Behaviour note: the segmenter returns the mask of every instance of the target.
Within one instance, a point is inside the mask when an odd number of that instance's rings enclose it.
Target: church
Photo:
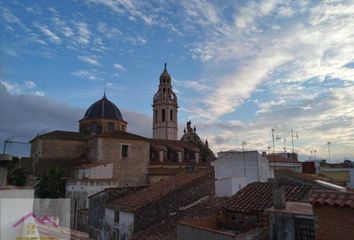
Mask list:
[[[210,167],[210,162],[215,159],[215,155],[210,149],[207,141],[202,141],[198,135],[196,128],[192,126],[190,120],[186,125],[182,138],[178,140],[178,104],[177,97],[172,88],[172,79],[165,66],[160,76],[158,89],[153,98],[153,121],[152,125],[153,137],[149,138],[130,133],[128,123],[117,106],[104,95],[101,99],[91,105],[87,110],[83,118],[79,120],[79,132],[73,132],[57,130],[37,136],[31,141],[32,175],[39,175],[51,168],[56,167],[63,170],[68,179],[67,190],[74,190],[74,186],[80,181],[90,186],[100,186],[99,189],[91,187],[92,193],[96,192],[106,186],[134,186],[150,184],[163,180],[182,171],[188,171],[188,169],[204,169]],[[77,184],[81,186],[85,184]]]

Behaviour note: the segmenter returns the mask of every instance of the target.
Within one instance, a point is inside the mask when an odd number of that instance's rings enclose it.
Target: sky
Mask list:
[[[347,158],[354,159],[354,0],[342,0],[311,1],[263,0],[234,1],[224,0],[180,0],[176,1],[156,0],[145,1],[137,0],[24,1],[2,0],[0,4],[0,140],[28,141],[38,134],[54,130],[78,131],[78,122],[91,104],[101,98],[106,85],[107,97],[119,107],[128,123],[128,131],[148,137],[152,137],[152,98],[158,87],[159,77],[166,62],[179,103],[179,133],[181,137],[186,121],[191,120],[201,138],[206,139],[214,152],[241,148],[241,141],[247,141],[246,150],[267,151],[272,144],[272,128],[275,129],[275,151],[292,151],[291,129],[298,133],[298,138],[294,138],[295,151],[305,160],[313,157],[316,150],[316,158],[328,158],[328,141],[331,161],[336,162]],[[6,152],[23,156],[29,155],[29,146],[12,144],[7,147]]]

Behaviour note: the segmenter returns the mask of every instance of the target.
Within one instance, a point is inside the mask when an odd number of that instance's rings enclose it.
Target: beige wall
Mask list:
[[[158,100],[154,101],[153,108],[153,138],[158,139],[162,139],[177,140],[178,136],[178,120],[177,116],[178,112],[177,102],[173,100],[168,99],[164,99],[162,100]],[[162,121],[162,109],[166,110],[165,111],[165,121]],[[170,110],[174,111],[173,112],[172,120],[171,122],[170,115]]]

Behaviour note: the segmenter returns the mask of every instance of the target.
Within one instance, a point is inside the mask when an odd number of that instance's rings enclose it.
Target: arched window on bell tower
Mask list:
[[[165,109],[162,109],[162,122],[165,122],[166,119],[164,118],[166,117],[165,114]]]
[[[173,109],[170,109],[170,121],[173,122]]]

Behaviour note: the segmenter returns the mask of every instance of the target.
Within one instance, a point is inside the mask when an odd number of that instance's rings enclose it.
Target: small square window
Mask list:
[[[128,157],[128,145],[122,145],[121,156],[122,157]]]

